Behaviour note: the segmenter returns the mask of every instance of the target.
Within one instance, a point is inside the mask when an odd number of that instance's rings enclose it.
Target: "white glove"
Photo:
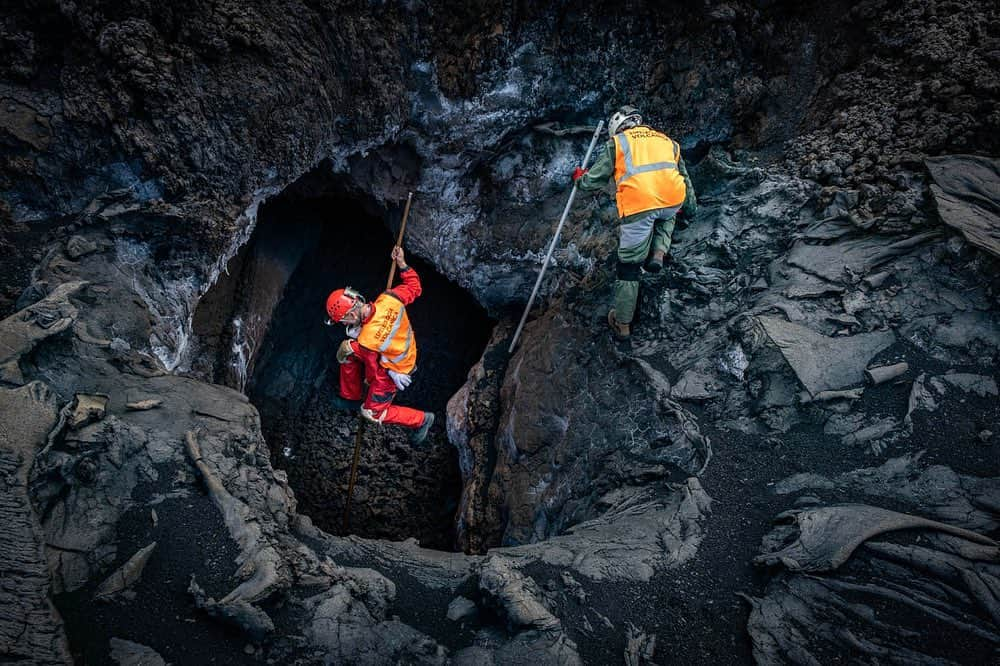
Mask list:
[[[361,327],[360,325],[346,328],[346,333],[349,338],[356,339],[359,337],[361,331]]]
[[[403,391],[412,383],[412,377],[408,374],[399,373],[392,370],[387,370],[388,374],[395,384],[398,390]]]

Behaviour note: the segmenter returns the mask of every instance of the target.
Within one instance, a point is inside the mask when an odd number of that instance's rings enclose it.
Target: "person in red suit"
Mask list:
[[[392,404],[396,393],[410,385],[417,358],[417,345],[406,309],[422,292],[420,279],[416,271],[406,263],[403,248],[395,246],[390,256],[396,263],[402,283],[382,293],[369,304],[361,294],[348,287],[331,292],[327,299],[326,308],[330,323],[341,323],[347,327],[349,338],[338,347],[337,359],[340,364],[339,406],[360,406],[361,415],[369,421],[379,424],[401,425],[414,431],[410,439],[415,446],[423,443],[434,421],[434,413]],[[363,382],[369,386],[364,394]]]

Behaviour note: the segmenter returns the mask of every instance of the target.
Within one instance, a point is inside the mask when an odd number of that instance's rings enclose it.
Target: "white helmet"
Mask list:
[[[642,118],[637,109],[628,105],[621,107],[612,114],[608,122],[608,127],[609,135],[613,136],[620,131],[634,127],[642,123]]]

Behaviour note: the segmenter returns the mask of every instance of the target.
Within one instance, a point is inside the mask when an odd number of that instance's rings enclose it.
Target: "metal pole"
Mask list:
[[[538,292],[544,275],[559,238],[560,234],[573,202],[577,189],[577,185],[574,181],[569,197],[550,245],[541,270],[535,284],[527,305],[513,337],[508,353],[512,353]],[[599,121],[580,168],[585,169],[603,126],[603,121]]]
[[[354,454],[343,518],[343,533],[347,533],[349,526],[349,521],[353,492],[357,476],[365,421],[363,417],[359,415]],[[412,190],[408,195],[405,207],[400,230],[397,238],[396,245],[401,246],[404,235],[413,195]],[[392,260],[386,290],[391,289],[397,263]]]

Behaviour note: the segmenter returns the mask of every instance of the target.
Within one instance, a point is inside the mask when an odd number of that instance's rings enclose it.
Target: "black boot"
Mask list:
[[[410,437],[410,443],[415,446],[421,445],[425,441],[430,429],[434,422],[435,418],[434,414],[431,412],[425,412],[422,424]]]
[[[652,273],[659,273],[663,267],[665,256],[665,252],[657,250],[652,253],[652,255],[645,265],[646,271]]]
[[[347,399],[339,395],[335,395],[331,403],[334,409],[345,411],[354,411],[360,408],[363,402],[362,400],[353,400]]]

